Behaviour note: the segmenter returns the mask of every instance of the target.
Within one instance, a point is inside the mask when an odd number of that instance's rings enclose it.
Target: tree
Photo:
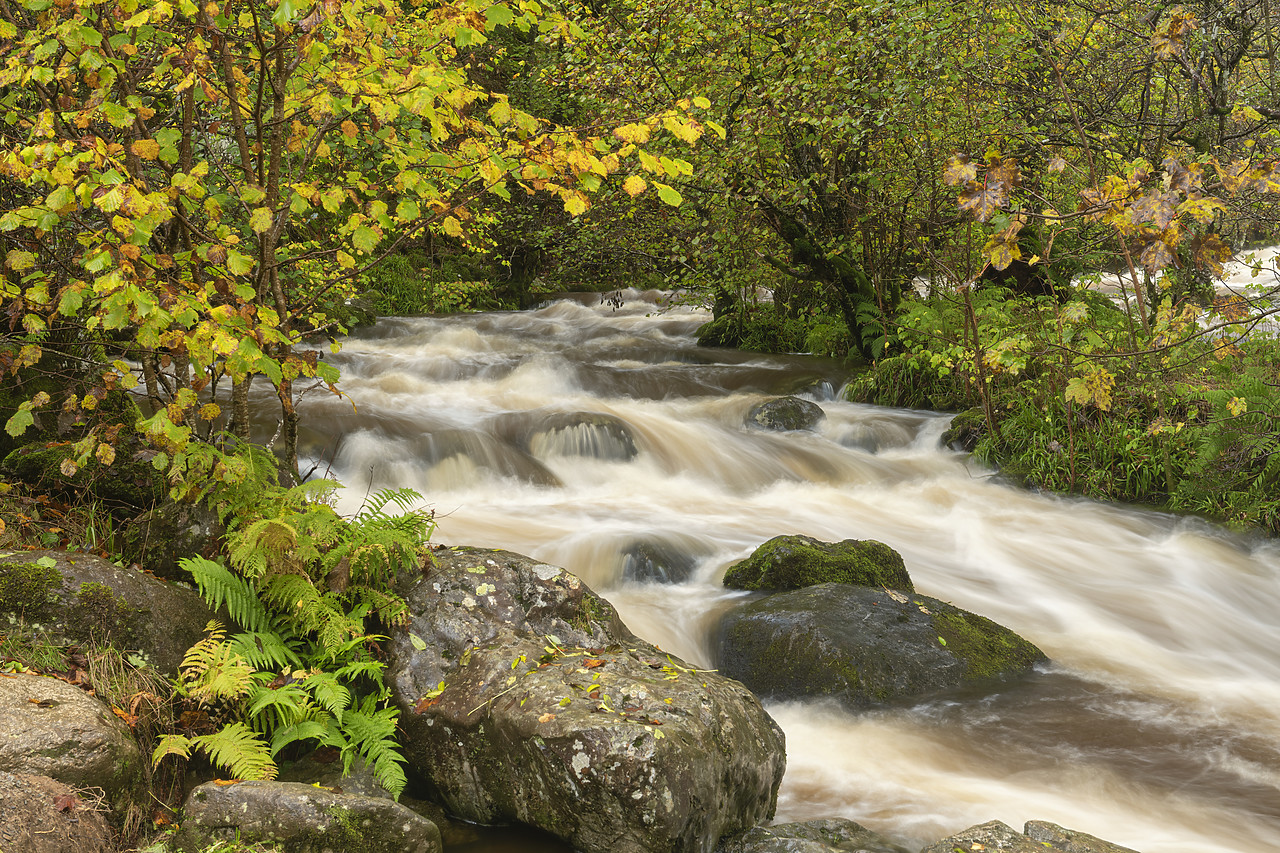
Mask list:
[[[588,196],[628,158],[649,156],[636,144],[618,145],[541,121],[471,81],[465,55],[497,27],[573,29],[564,19],[544,17],[535,1],[395,4],[389,0],[344,0],[196,3],[191,0],[4,0],[0,5],[0,113],[8,146],[0,166],[0,237],[6,257],[2,296],[9,321],[1,346],[6,372],[79,370],[62,399],[33,394],[5,424],[10,434],[21,434],[45,406],[77,414],[94,408],[109,390],[135,385],[132,363],[138,363],[152,414],[142,429],[162,450],[153,463],[176,483],[186,476],[188,442],[225,423],[241,441],[249,437],[248,390],[256,375],[268,379],[279,401],[278,450],[290,466],[296,465],[296,381],[323,382],[334,392],[337,374],[302,343],[306,333],[341,331],[327,306],[351,294],[354,279],[406,238],[427,230],[463,239],[481,230],[484,200],[522,190],[553,193],[572,216],[588,208]],[[703,133],[684,102],[648,118],[690,144]],[[110,440],[78,443],[69,471],[96,453],[108,465]]]

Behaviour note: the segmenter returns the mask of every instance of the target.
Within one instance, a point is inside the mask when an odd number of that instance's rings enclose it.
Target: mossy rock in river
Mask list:
[[[854,708],[919,697],[954,688],[1017,678],[1047,658],[1035,645],[988,619],[926,596],[844,584],[823,584],[767,596],[728,613],[721,623],[718,668],[724,675],[739,680],[759,696],[780,700],[831,696]]]
[[[775,591],[797,589],[821,583],[838,583],[912,591],[914,587],[900,555],[886,544],[875,540],[845,540],[835,543],[826,543],[807,536],[787,535],[773,538],[759,547],[745,560],[731,567],[722,581],[727,588],[755,591]]]

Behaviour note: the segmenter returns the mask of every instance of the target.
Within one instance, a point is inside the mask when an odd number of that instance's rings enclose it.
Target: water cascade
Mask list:
[[[342,480],[341,510],[355,513],[370,490],[407,485],[423,493],[439,517],[438,541],[506,548],[565,566],[613,602],[633,631],[700,666],[714,666],[712,639],[719,616],[742,599],[719,584],[726,566],[776,534],[801,533],[827,540],[873,537],[900,551],[919,590],[1005,624],[1040,646],[1054,662],[1031,678],[999,690],[856,714],[822,703],[771,704],[789,743],[777,821],[849,817],[908,846],[920,846],[984,820],[1050,820],[1149,853],[1263,853],[1280,847],[1280,553],[1277,543],[1242,539],[1200,521],[1026,492],[939,445],[947,416],[850,404],[837,399],[845,371],[824,359],[698,349],[692,337],[705,312],[661,305],[658,294],[630,292],[619,309],[593,296],[560,300],[534,312],[435,318],[388,318],[353,338],[331,360],[341,368],[347,400],[310,393],[302,404],[304,465]],[[772,432],[743,426],[750,407],[783,393],[816,401],[827,415],[812,432]]]

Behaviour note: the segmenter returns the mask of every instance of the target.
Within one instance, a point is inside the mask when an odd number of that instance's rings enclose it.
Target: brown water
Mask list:
[[[420,490],[440,516],[439,541],[507,548],[567,567],[612,601],[635,632],[702,666],[714,665],[709,639],[719,615],[738,599],[718,584],[726,566],[774,534],[801,533],[824,539],[876,538],[900,550],[920,591],[990,617],[1036,642],[1054,662],[1031,679],[993,695],[956,697],[859,715],[819,702],[768,705],[787,734],[788,761],[777,821],[844,816],[916,847],[985,820],[1047,819],[1149,853],[1272,853],[1280,848],[1280,550],[1275,543],[1240,539],[1202,522],[1017,490],[938,443],[946,416],[838,402],[843,373],[830,361],[695,348],[691,334],[707,316],[691,309],[658,310],[655,294],[630,293],[619,311],[593,297],[557,302],[531,313],[384,320],[330,357],[343,371],[349,402],[310,394],[303,404],[309,459],[347,484],[341,507],[355,512],[370,489],[402,484]],[[770,396],[794,391],[818,402],[828,416],[815,433],[767,433],[742,427],[747,409]],[[636,578],[640,543],[688,574],[672,584]],[[608,414],[613,428],[572,420],[574,413]],[[523,850],[509,837],[488,850]]]

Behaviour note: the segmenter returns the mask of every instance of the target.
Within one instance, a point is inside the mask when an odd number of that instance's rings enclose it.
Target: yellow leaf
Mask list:
[[[459,221],[453,215],[445,218],[441,225],[441,230],[447,235],[459,238],[463,236],[462,228]]]
[[[642,193],[647,189],[647,185],[644,179],[637,175],[632,175],[625,180],[623,184],[623,188],[631,197],[635,197]]]
[[[95,452],[95,456],[102,465],[106,466],[110,466],[114,461],[116,454],[115,448],[111,445],[107,443],[99,443]]]
[[[349,140],[354,141],[358,133],[358,128],[350,119],[343,121],[341,128],[341,133]]]
[[[588,205],[586,199],[580,194],[575,193],[565,198],[564,206],[566,211],[572,216],[579,216],[587,210]]]
[[[69,458],[62,460],[59,469],[62,474],[67,477],[74,476],[78,470],[78,466],[74,460]]]
[[[632,123],[620,127],[614,130],[614,135],[624,142],[636,144],[643,144],[649,140],[651,133],[651,128],[644,124]]]
[[[135,140],[130,146],[133,153],[141,158],[145,160],[154,160],[158,157],[160,149],[159,143],[155,140],[151,139]]]

